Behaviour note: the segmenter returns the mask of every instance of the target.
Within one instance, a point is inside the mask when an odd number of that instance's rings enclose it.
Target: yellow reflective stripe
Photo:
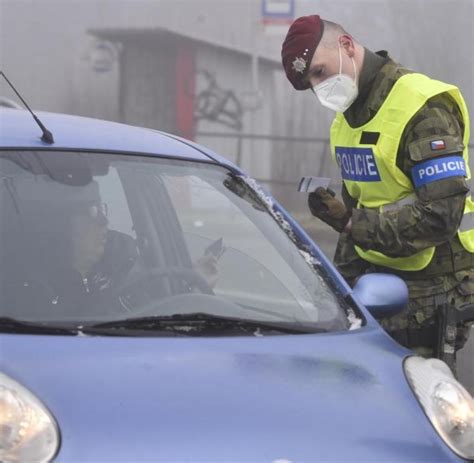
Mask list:
[[[431,247],[423,250],[411,256],[403,257],[390,257],[376,251],[371,250],[365,251],[361,248],[355,245],[355,249],[358,255],[365,260],[374,264],[399,270],[404,271],[418,271],[424,269],[431,261],[435,251],[435,247]]]

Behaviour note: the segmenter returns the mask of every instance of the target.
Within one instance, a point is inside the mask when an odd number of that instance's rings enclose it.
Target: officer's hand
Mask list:
[[[326,189],[322,187],[318,187],[315,191],[309,194],[308,201],[308,205],[311,213],[335,229],[337,232],[343,232],[350,219],[351,213],[342,202],[335,198],[335,194],[330,188]]]

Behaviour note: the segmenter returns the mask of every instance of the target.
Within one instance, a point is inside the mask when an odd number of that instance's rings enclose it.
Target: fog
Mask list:
[[[70,113],[118,121],[155,128],[191,138],[210,147],[236,162],[266,185],[292,212],[306,221],[306,206],[293,189],[301,175],[324,175],[332,177],[336,187],[340,182],[338,170],[329,158],[327,139],[333,112],[321,107],[309,92],[295,92],[286,79],[280,65],[280,48],[289,24],[264,26],[260,0],[0,0],[0,49],[1,67],[35,109]],[[473,78],[473,1],[466,0],[295,0],[295,16],[318,13],[323,17],[340,23],[362,44],[373,51],[386,49],[395,60],[410,68],[459,86],[470,108],[474,104]],[[0,95],[17,101],[11,90],[1,81]]]
[[[329,155],[327,138],[333,113],[321,107],[309,92],[295,92],[285,78],[280,62],[280,48],[289,24],[263,24],[261,0],[0,0],[0,67],[35,110],[77,114],[155,128],[180,135],[206,145],[240,165],[261,182],[290,210],[317,241],[330,258],[333,254],[337,236],[330,228],[313,220],[307,210],[305,197],[295,191],[301,175],[322,175],[332,177],[334,187],[339,188],[340,176]],[[342,24],[361,44],[374,51],[384,49],[397,61],[410,68],[456,85],[460,88],[471,111],[474,106],[474,27],[474,1],[468,0],[295,0],[295,17],[312,13]],[[3,80],[0,84],[0,97],[19,103],[11,90]],[[465,380],[474,386],[474,374],[471,361],[470,379]]]

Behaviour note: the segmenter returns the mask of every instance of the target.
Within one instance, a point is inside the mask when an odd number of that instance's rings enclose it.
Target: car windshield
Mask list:
[[[151,320],[156,319],[190,321],[237,319],[276,326],[314,327],[314,331],[348,330],[349,324],[344,303],[320,269],[311,265],[255,192],[242,178],[215,164],[123,154],[32,151],[1,151],[0,156],[0,240],[1,244],[0,315],[3,319],[45,325],[71,324],[92,326],[130,320]]]

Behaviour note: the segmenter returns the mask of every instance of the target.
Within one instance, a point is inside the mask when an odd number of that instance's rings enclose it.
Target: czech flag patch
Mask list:
[[[431,142],[431,147],[432,151],[436,151],[445,149],[446,147],[446,145],[444,141],[442,140],[436,140]]]

